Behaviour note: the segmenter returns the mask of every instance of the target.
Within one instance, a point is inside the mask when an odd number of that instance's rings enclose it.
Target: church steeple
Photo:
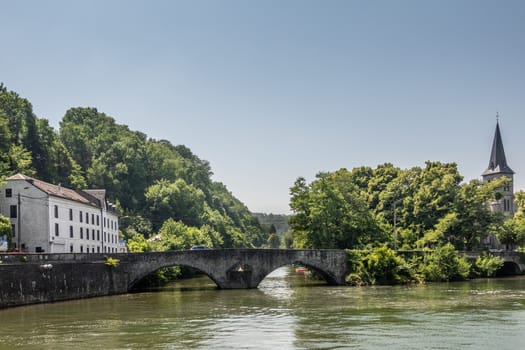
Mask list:
[[[512,217],[516,210],[516,205],[514,199],[514,190],[513,181],[514,171],[508,166],[504,150],[498,119],[496,126],[488,168],[482,174],[483,181],[489,182],[504,177],[509,180],[503,185],[504,186],[496,191],[498,195],[493,203],[490,204],[491,211],[500,212],[508,218]]]
[[[489,163],[488,167],[482,174],[483,177],[500,174],[506,174],[513,175],[515,172],[509,167],[507,163],[505,154],[501,135],[499,125],[499,121],[498,119],[496,126]]]

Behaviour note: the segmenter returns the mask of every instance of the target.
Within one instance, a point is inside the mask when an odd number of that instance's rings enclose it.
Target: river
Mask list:
[[[290,268],[280,268],[268,276],[256,290],[216,290],[210,279],[197,278],[170,285],[158,292],[149,292],[29,306],[0,310],[0,349],[261,349],[517,349],[523,349],[525,345],[525,277],[498,279],[481,279],[465,282],[389,287],[334,287],[310,281],[297,274]]]

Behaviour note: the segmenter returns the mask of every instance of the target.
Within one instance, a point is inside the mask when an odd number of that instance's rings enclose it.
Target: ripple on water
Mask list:
[[[193,280],[192,289],[170,288],[160,293],[145,293],[0,310],[0,349],[49,349],[57,350],[78,348],[133,349],[353,349],[519,349],[525,341],[525,279],[514,281],[484,281],[416,286],[358,288],[343,287],[304,286],[304,278],[300,277],[294,285],[295,274],[284,275],[265,279],[258,290],[224,291],[194,287],[198,281]]]

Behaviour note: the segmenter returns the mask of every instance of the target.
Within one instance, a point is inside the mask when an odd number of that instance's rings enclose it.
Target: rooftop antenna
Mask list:
[[[499,125],[499,120],[500,118],[499,113],[497,110],[496,117],[497,122]]]

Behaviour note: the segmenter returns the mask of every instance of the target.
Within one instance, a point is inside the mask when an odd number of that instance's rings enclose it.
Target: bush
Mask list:
[[[501,257],[497,257],[485,255],[478,257],[475,262],[473,267],[473,271],[476,276],[491,277],[495,276],[496,272],[504,265],[504,261]]]
[[[444,281],[453,281],[466,280],[469,275],[471,264],[467,262],[465,258],[459,256],[452,244],[449,243],[437,248],[431,253],[425,256],[423,260],[423,264],[420,268],[420,271],[426,281],[431,281],[435,282]]]
[[[348,266],[350,273],[346,278],[346,282],[352,285],[372,285],[376,284],[387,285],[405,283],[413,281],[412,270],[403,258],[399,256],[392,250],[385,246],[381,246],[370,251],[363,251],[347,250],[348,262]]]
[[[106,261],[105,264],[110,267],[115,268],[119,265],[120,261],[121,260],[110,257],[106,257]]]

